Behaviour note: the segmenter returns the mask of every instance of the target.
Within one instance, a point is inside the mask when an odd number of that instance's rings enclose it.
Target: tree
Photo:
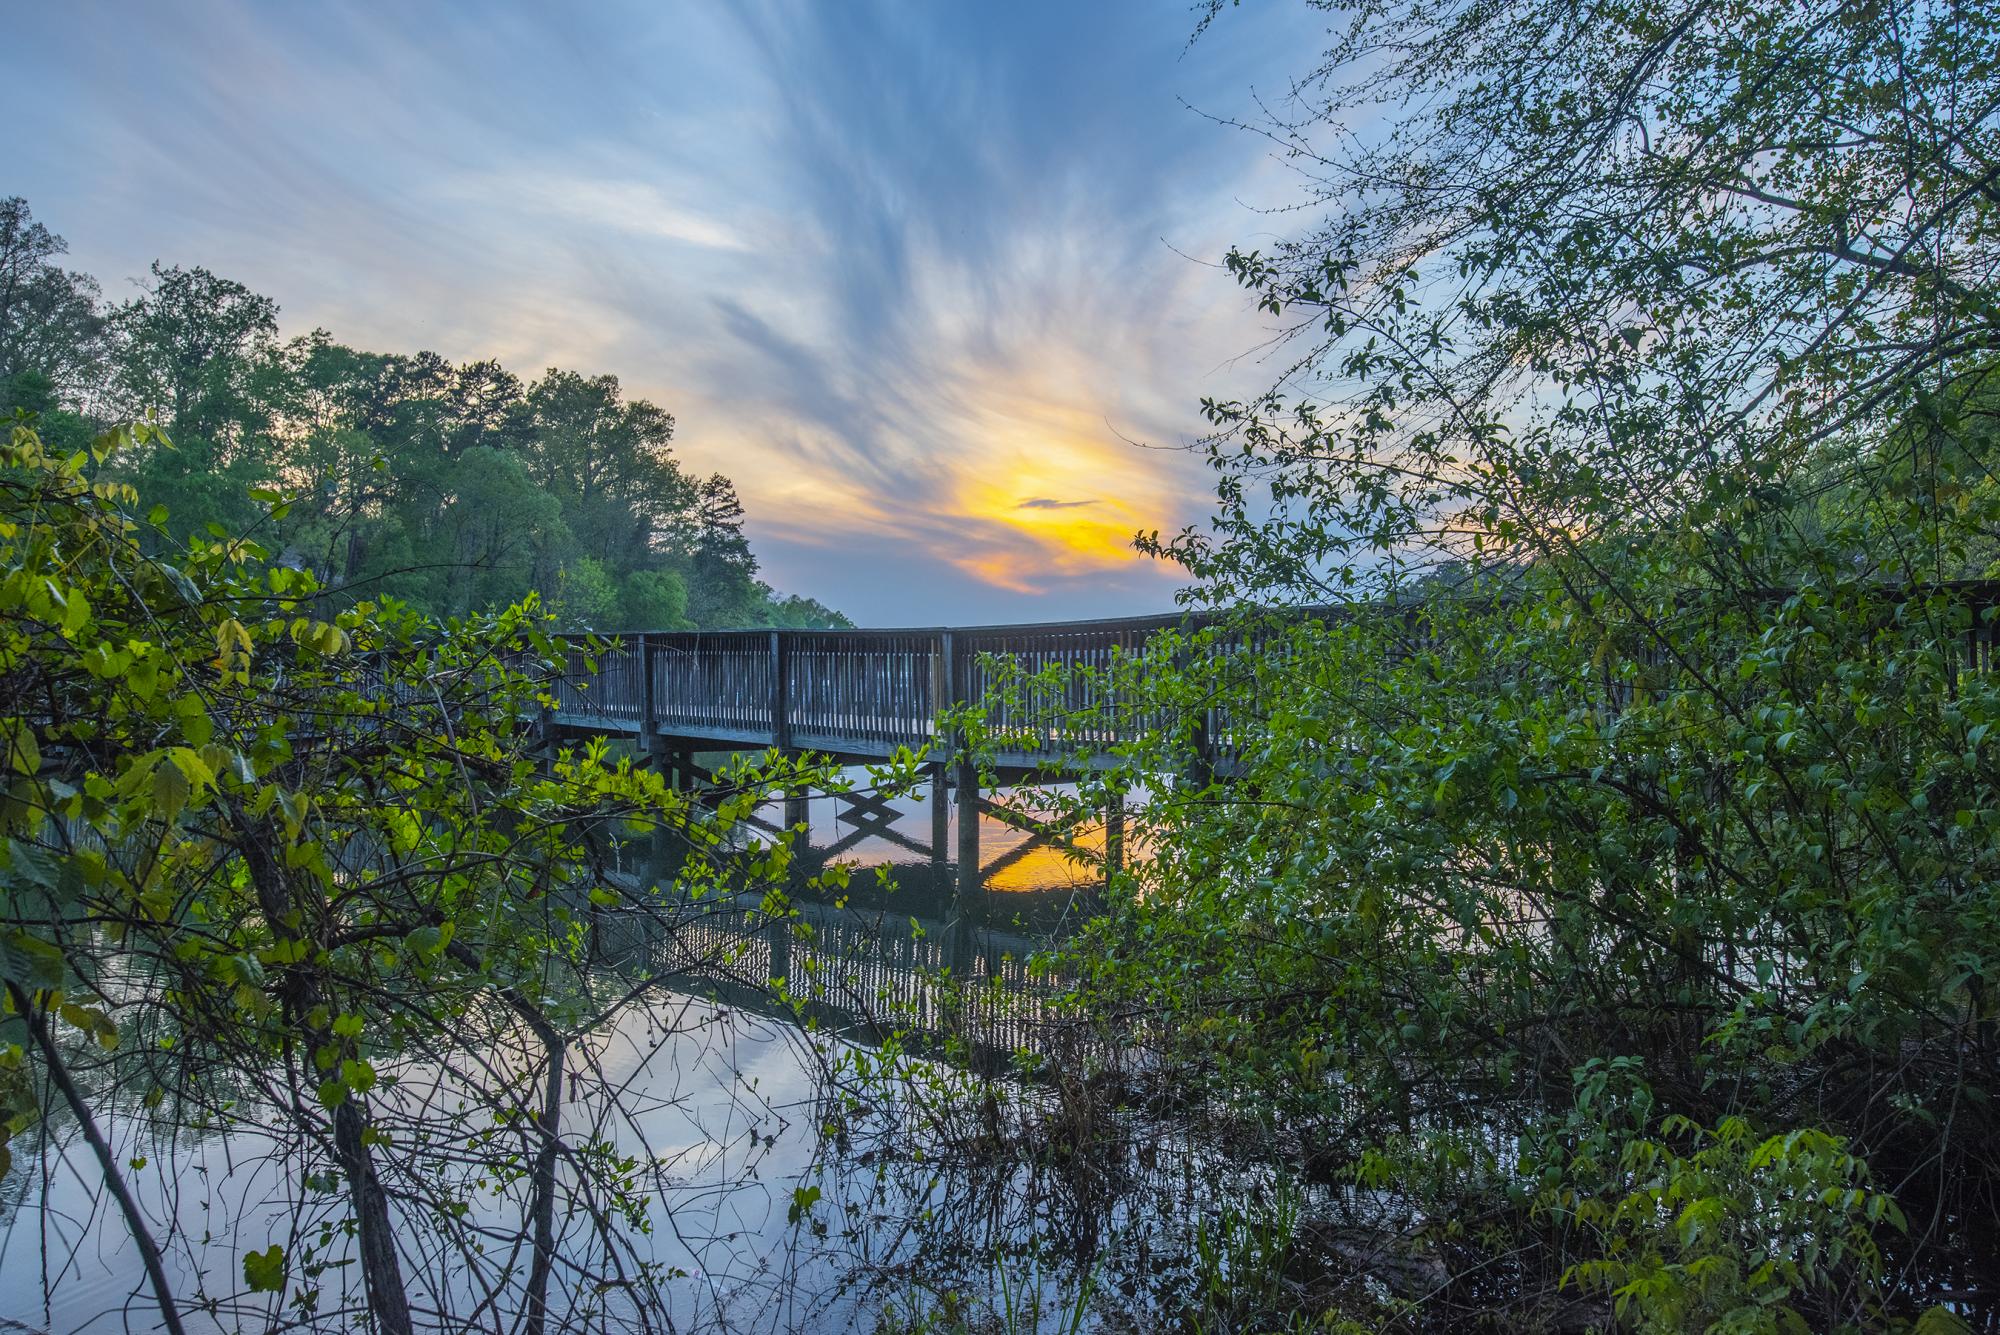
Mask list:
[[[1670,524],[1732,502],[1752,471],[1774,486],[1887,429],[1954,384],[1987,376],[1995,338],[1996,125],[1988,100],[1993,44],[1985,5],[1956,6],[1915,15],[1826,4],[1623,5],[1588,11],[1532,2],[1506,5],[1389,6],[1360,12],[1300,87],[1299,115],[1263,126],[1307,166],[1310,202],[1328,208],[1328,221],[1271,254],[1232,252],[1228,265],[1297,346],[1305,397],[1209,406],[1250,460],[1225,464],[1224,531],[1245,540],[1178,548],[1220,587],[1235,577],[1317,598],[1338,590],[1350,563],[1395,551],[1398,566],[1513,547],[1523,559],[1570,552],[1612,525]],[[1243,485],[1261,460],[1278,463],[1276,521],[1263,526]],[[1380,135],[1344,135],[1341,119],[1379,101],[1404,113]],[[1569,522],[1596,488],[1630,503],[1592,508],[1581,531]]]
[[[99,287],[89,276],[60,269],[53,261],[67,252],[67,242],[34,220],[24,198],[10,197],[0,201],[0,412],[19,406],[42,414],[62,405],[72,406],[94,386],[104,354],[105,320],[99,308]]]
[[[656,530],[678,517],[687,489],[670,449],[674,423],[672,416],[643,400],[625,402],[616,376],[585,377],[553,369],[527,392],[526,406],[532,426],[523,450],[531,475],[546,489],[565,498],[574,531],[584,553],[625,569],[644,561],[655,546]]]
[[[518,454],[477,446],[456,460],[449,475],[450,500],[436,524],[436,555],[442,564],[445,590],[438,604],[456,614],[513,601],[532,589],[555,588],[561,560],[571,545],[558,500],[534,484]]]
[[[671,620],[746,626],[812,619],[825,611],[807,599],[778,608],[741,533],[742,507],[726,478],[710,478],[705,502],[673,453],[675,418],[655,403],[626,397],[618,379],[554,369],[530,386],[490,359],[456,365],[435,352],[379,353],[348,347],[321,328],[280,343],[275,301],[205,269],[155,263],[142,295],[108,312],[99,311],[95,282],[54,264],[66,247],[15,199],[0,204],[0,411],[36,414],[44,441],[83,449],[104,425],[103,412],[152,417],[174,443],[119,454],[110,467],[170,514],[167,541],[262,523],[276,550],[355,598],[389,591],[440,617],[503,606],[534,590],[557,601],[559,571],[588,569],[593,620],[615,619],[630,580],[645,578],[630,600],[666,611],[667,574],[679,579],[694,606]],[[288,501],[284,518],[270,519],[247,501],[251,490],[277,492]]]
[[[228,444],[220,435],[238,421],[253,356],[268,350],[276,335],[276,303],[205,269],[163,265],[156,261],[151,267],[151,282],[139,297],[118,307],[111,316],[118,341],[112,383],[122,409],[130,416],[154,415],[182,439],[200,436],[213,440],[220,453]]]
[[[757,586],[770,608],[769,615],[772,624],[782,628],[804,629],[815,628],[843,629],[852,627],[854,623],[841,613],[811,598],[798,595],[779,595],[761,582]]]
[[[1272,251],[1232,251],[1227,266],[1288,341],[1281,386],[1248,402],[1209,402],[1217,520],[1166,542],[1221,622],[1123,667],[1113,697],[1159,724],[1137,763],[1085,777],[1076,812],[1161,772],[1183,776],[1136,818],[1132,839],[1151,849],[1076,962],[1101,1013],[1142,1016],[1166,1097],[1219,1099],[1259,1172],[1319,1174],[1364,1190],[1370,1208],[1339,1224],[1378,1230],[1385,1195],[1410,1223],[1382,1248],[1427,1247],[1450,1281],[1422,1285],[1422,1325],[1493,1315],[1477,1277],[1501,1267],[1523,1324],[1558,1321],[1577,1286],[1604,1296],[1587,1320],[1663,1329],[1878,1329],[1939,1300],[1912,1276],[1934,1267],[1990,1274],[2000,1186],[1993,1003],[1996,677],[1982,666],[1996,615],[1987,594],[1947,585],[1992,549],[1995,348],[2000,345],[2000,26],[1990,5],[1448,3],[1356,7],[1263,129],[1300,165],[1310,223]]]
[[[591,557],[584,556],[567,563],[559,573],[553,607],[554,614],[567,630],[613,630],[611,623],[621,607],[618,592],[602,563]]]
[[[744,510],[732,483],[721,474],[712,474],[696,486],[693,523],[686,536],[685,554],[690,592],[690,616],[701,626],[751,625],[759,599],[755,577],[757,565],[743,530]]]
[[[274,562],[256,541],[226,533],[170,551],[161,519],[131,519],[132,486],[93,474],[122,450],[160,445],[143,424],[111,432],[82,457],[50,455],[30,428],[14,426],[0,455],[0,682],[17,708],[0,719],[0,1006],[13,1042],[0,1046],[0,1133],[34,1118],[33,1077],[77,1124],[141,1254],[161,1327],[180,1331],[184,1314],[348,1326],[363,1307],[374,1330],[413,1331],[413,1296],[445,1327],[489,1320],[536,1335],[599,1312],[608,1274],[641,1311],[660,1302],[655,1275],[631,1244],[645,1222],[647,1165],[626,1146],[611,1154],[598,1125],[564,1122],[568,1099],[601,1099],[614,1117],[634,1114],[578,1050],[622,1009],[688,966],[682,946],[606,976],[590,945],[599,908],[666,942],[710,913],[740,922],[732,889],[745,884],[785,917],[786,841],[733,857],[734,825],[777,787],[838,782],[817,765],[738,770],[718,816],[598,740],[575,749],[544,747],[533,724],[568,656],[529,603],[442,627],[391,602],[327,602],[310,574]],[[171,1133],[193,1122],[253,1137],[300,1189],[265,1247],[251,1247],[237,1275],[208,1276],[200,1294],[175,1295],[161,1257],[181,1224],[151,1220],[129,1187],[144,1161],[121,1161],[102,1129],[112,1113]],[[620,841],[654,833],[686,845],[680,873],[667,891],[612,875]],[[487,1218],[512,1210],[515,1246],[492,1247]]]
[[[676,572],[659,570],[641,570],[627,578],[622,594],[620,624],[624,628],[643,631],[692,629],[694,624],[687,619],[688,593],[684,582]]]

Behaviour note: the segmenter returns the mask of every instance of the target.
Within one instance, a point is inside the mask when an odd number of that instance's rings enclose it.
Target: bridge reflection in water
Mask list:
[[[1024,1054],[1051,1056],[1073,1028],[1057,1000],[1067,982],[1059,970],[1030,970],[1029,957],[1060,941],[1094,911],[1103,887],[1107,841],[1117,842],[1105,825],[1059,831],[1003,793],[963,804],[933,790],[895,798],[861,786],[852,791],[782,797],[756,812],[741,832],[742,848],[799,826],[789,915],[773,919],[755,888],[735,898],[675,903],[667,914],[595,914],[595,947],[608,962],[677,980],[673,986],[710,993],[730,1005],[784,1018],[804,1018],[854,1041],[876,1045],[893,1037],[924,1050],[962,1044],[961,1055],[978,1065],[994,1065]],[[672,884],[674,859],[655,850],[628,860],[625,873],[637,884]],[[848,887],[838,894],[807,890],[807,882],[836,862],[849,867]],[[968,872],[950,855],[977,849],[980,862]],[[968,817],[980,825],[970,836],[958,826]]]

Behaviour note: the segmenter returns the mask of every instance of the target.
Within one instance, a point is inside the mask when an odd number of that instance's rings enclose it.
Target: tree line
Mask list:
[[[675,417],[654,403],[626,395],[617,377],[553,369],[528,382],[491,359],[455,364],[436,353],[370,353],[337,342],[324,330],[282,339],[274,300],[204,268],[153,263],[136,297],[110,303],[95,278],[61,265],[68,246],[17,197],[0,200],[0,414],[33,413],[50,445],[78,449],[114,421],[151,420],[165,437],[114,466],[147,506],[164,506],[168,540],[265,524],[259,535],[282,561],[307,569],[337,596],[397,599],[435,618],[512,605],[534,592],[566,627],[604,629],[849,625],[842,616],[811,598],[778,594],[763,580],[743,529],[744,507],[727,476],[692,474],[673,453]]]

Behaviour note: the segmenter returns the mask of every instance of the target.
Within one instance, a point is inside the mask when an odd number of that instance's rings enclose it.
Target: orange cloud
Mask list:
[[[1132,545],[1135,532],[1170,522],[1171,490],[1151,465],[1157,461],[1116,436],[1100,415],[1070,404],[1037,400],[1007,391],[999,403],[976,415],[980,448],[972,454],[978,465],[959,474],[951,509],[973,522],[963,554],[945,554],[955,565],[1001,587],[1032,592],[1034,574],[1073,575],[1143,561]]]

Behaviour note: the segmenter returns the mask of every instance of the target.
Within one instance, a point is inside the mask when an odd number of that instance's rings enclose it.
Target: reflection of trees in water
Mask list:
[[[1065,911],[1027,896],[968,906],[923,865],[897,868],[898,889],[862,877],[850,892],[866,909],[718,892],[758,884],[755,843],[703,851],[705,896],[651,891],[627,877],[610,905],[578,895],[546,895],[529,907],[556,940],[564,913],[575,918],[574,958],[544,962],[540,1007],[575,1017],[562,1044],[562,1130],[546,1195],[552,1252],[549,1309],[565,1321],[636,1327],[715,1316],[782,1274],[806,1311],[827,1312],[854,1268],[838,1248],[849,1223],[816,1240],[808,1211],[796,1249],[770,1226],[749,1246],[743,1216],[764,1180],[804,1166],[784,1157],[821,1124],[797,1081],[778,1091],[744,1070],[744,1010],[785,1022],[756,1032],[753,1062],[774,1047],[833,1079],[847,1049],[799,1032],[808,1025],[881,1049],[917,1049],[995,1069],[1058,1028],[1054,980],[1033,976],[1026,959],[1041,941],[1030,920]],[[114,1052],[68,1043],[69,1070],[101,1118],[158,1233],[174,1286],[213,1322],[263,1324],[274,1300],[245,1290],[241,1258],[278,1244],[288,1261],[288,1308],[298,1320],[338,1323],[365,1313],[350,1204],[322,1130],[301,1124],[297,1092],[315,1079],[311,1052],[270,1053],[228,1023],[204,1024],[200,1007],[160,1002],[186,985],[180,960],[74,928],[68,952],[119,1019],[123,1040]],[[384,994],[369,1001],[390,1022],[371,1026],[359,1052],[374,1067],[370,1122],[420,1325],[488,1319],[517,1308],[532,1256],[550,1040],[501,989],[438,997]],[[69,1169],[86,1161],[77,1125],[52,1102],[42,1126],[15,1142],[26,1171],[11,1176],[5,1210],[19,1250],[6,1271],[19,1296],[46,1287],[51,1327],[148,1304],[110,1201]],[[342,880],[365,871],[380,845],[352,841],[336,873]],[[26,1229],[48,1235],[47,1272],[30,1277]],[[1000,1172],[982,1191],[1041,1190],[1040,1178]],[[875,1165],[829,1153],[826,1161],[869,1183]],[[764,1203],[782,1221],[787,1192],[773,1188]]]
[[[555,1249],[550,1308],[572,1322],[591,1318],[644,1329],[688,1297],[661,1291],[727,1230],[716,1203],[756,1176],[782,1112],[736,1069],[740,1025],[684,990],[732,975],[747,988],[761,986],[734,933],[704,930],[711,920],[756,921],[747,937],[759,941],[769,919],[738,907],[663,901],[634,910],[635,895],[620,914],[598,913],[592,962],[550,999],[587,1018],[564,1050],[563,1132],[550,1209]],[[109,1131],[159,1231],[168,1268],[217,1321],[262,1323],[270,1300],[242,1292],[237,1257],[279,1243],[301,1290],[317,1292],[301,1315],[329,1321],[364,1311],[351,1252],[352,1221],[331,1155],[287,1113],[302,1071],[229,1044],[225,1035],[177,1030],[168,1008],[147,1004],[173,975],[129,954],[98,983],[118,996],[126,1040],[111,1053],[70,1044],[68,1068]],[[548,1066],[545,1037],[500,999],[486,996],[447,1016],[422,1014],[412,998],[384,999],[405,1018],[364,1049],[376,1073],[371,1112],[414,1301],[436,1313],[494,1311],[516,1300],[528,1262],[539,1134],[534,1121]],[[48,1238],[46,1272],[33,1280],[25,1233],[7,1270],[14,1299],[45,1285],[48,1311],[78,1311],[81,1289],[106,1307],[102,1288],[78,1277],[100,1261],[87,1253],[123,1233],[101,1186],[86,1186],[78,1125],[52,1103],[48,1117],[14,1143],[22,1170],[7,1177],[6,1226]],[[637,952],[613,949],[619,936],[676,945]]]
[[[1051,1028],[1050,982],[1031,978],[1025,959],[1037,939],[971,923],[803,902],[774,911],[747,900],[630,893],[612,908],[575,898],[584,961],[551,999],[592,1020],[565,1046],[564,1163],[554,1182],[552,1311],[638,1328],[665,1312],[714,1314],[780,1266],[806,1290],[832,1292],[847,1264],[835,1254],[775,1248],[776,1259],[740,1256],[742,1189],[777,1169],[776,1137],[820,1125],[803,1083],[772,1090],[746,1074],[740,1062],[744,1010],[772,1018],[756,1038],[833,1079],[846,1049],[802,1033],[805,1023],[875,1047],[905,1045],[995,1065]],[[237,1291],[238,1257],[279,1242],[302,1280],[319,1289],[310,1316],[328,1321],[363,1311],[345,1197],[324,1144],[288,1124],[285,1108],[300,1071],[177,1027],[171,1010],[145,1005],[173,973],[127,954],[98,981],[134,1018],[116,1052],[73,1051],[72,1070],[113,1129],[120,1159],[144,1161],[133,1176],[161,1229],[169,1270],[222,1321],[261,1321],[269,1300]],[[378,1076],[371,1112],[384,1148],[384,1179],[400,1219],[422,1222],[399,1230],[416,1302],[437,1312],[495,1311],[527,1267],[537,1137],[532,1120],[548,1063],[543,1038],[499,997],[481,997],[446,1017],[411,1014],[365,1047]],[[8,1214],[51,1231],[52,1284],[59,1294],[69,1254],[116,1224],[100,1191],[61,1187],[64,1155],[79,1153],[75,1124],[58,1114],[17,1143],[24,1164],[46,1164],[48,1172],[14,1175]],[[843,1166],[870,1180],[872,1165],[851,1159]]]

